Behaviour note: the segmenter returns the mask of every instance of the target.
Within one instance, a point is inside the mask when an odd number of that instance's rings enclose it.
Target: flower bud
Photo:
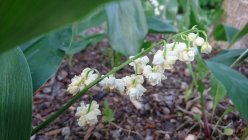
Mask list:
[[[204,39],[201,37],[197,37],[193,42],[194,45],[198,46],[202,46],[204,43]]]
[[[212,50],[212,46],[207,42],[205,42],[201,48],[201,53],[204,53],[209,54]]]

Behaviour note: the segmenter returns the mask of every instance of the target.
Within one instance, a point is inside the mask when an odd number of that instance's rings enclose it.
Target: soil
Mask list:
[[[107,140],[111,139],[118,140],[158,140],[163,139],[184,140],[187,136],[188,140],[192,136],[201,139],[206,139],[204,133],[204,124],[201,118],[201,106],[199,102],[199,96],[194,90],[191,97],[186,102],[185,97],[186,92],[192,81],[191,76],[185,63],[177,62],[174,69],[165,72],[167,79],[163,81],[161,85],[151,86],[146,83],[144,85],[147,90],[141,100],[134,103],[133,104],[127,96],[123,96],[117,93],[109,93],[104,91],[98,86],[94,87],[87,93],[93,95],[93,99],[97,101],[102,109],[104,100],[108,101],[114,113],[114,121],[111,123],[106,123],[102,121],[102,117],[98,117],[99,121],[96,125],[89,127],[79,127],[75,115],[76,109],[81,101],[88,103],[90,98],[89,95],[85,95],[76,103],[72,106],[61,116],[38,133],[31,138],[34,140],[75,140],[88,139]],[[97,69],[102,75],[111,70],[111,61],[105,52],[107,51],[108,45],[107,41],[102,41],[96,45],[89,47],[85,50],[75,55],[71,65],[66,57],[63,62],[57,73],[36,93],[33,99],[33,126],[36,126],[50,115],[57,110],[72,97],[66,90],[71,78],[80,73],[84,68],[88,67]],[[246,125],[245,121],[241,118],[239,113],[234,111],[223,117],[214,132],[211,139],[239,139],[244,131]],[[212,99],[208,79],[206,79],[204,95],[205,97],[205,112],[208,118],[209,127],[212,133],[215,125],[227,108],[233,106],[232,102],[227,98],[219,104],[214,114],[213,112]],[[248,61],[238,67],[235,68],[248,77]],[[133,73],[132,67],[127,67],[116,74],[120,77]],[[232,136],[227,136],[223,133],[225,128],[230,128],[235,131]]]

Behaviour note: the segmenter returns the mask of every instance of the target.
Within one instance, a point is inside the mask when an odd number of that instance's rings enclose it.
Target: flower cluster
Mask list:
[[[165,6],[164,8],[164,5],[160,5],[158,1],[159,0],[149,0],[149,1],[154,8],[154,14],[156,15],[160,15],[162,10],[164,10]]]
[[[88,85],[97,78],[98,78],[99,75],[96,73],[94,72],[96,71],[89,68],[87,68],[82,71],[82,73],[78,76],[76,76],[72,79],[71,84],[69,84],[67,91],[72,94],[74,95],[85,88]]]
[[[166,79],[164,72],[165,70],[169,70],[173,68],[176,61],[189,62],[193,61],[198,52],[198,48],[199,46],[202,53],[210,53],[212,49],[208,42],[201,37],[194,33],[190,33],[188,34],[182,34],[185,36],[181,36],[181,40],[176,42],[170,43],[164,43],[163,48],[156,51],[151,62],[147,56],[140,57],[132,61],[129,65],[133,67],[135,74],[129,75],[131,76],[126,76],[120,79],[115,78],[114,75],[110,75],[102,80],[99,84],[104,90],[109,91],[116,91],[124,95],[128,95],[131,100],[138,100],[146,91],[145,87],[142,85],[146,79],[149,84],[153,86],[160,84]],[[97,115],[100,115],[99,105],[94,101],[89,105],[85,105],[81,102],[81,106],[77,108],[77,112],[76,114],[79,118],[78,122],[80,126],[91,125],[97,123]],[[74,95],[80,91],[86,86],[96,79],[99,75],[93,70],[87,67],[80,75],[73,78],[71,83],[68,88],[69,92]],[[133,59],[132,55],[129,59]]]
[[[75,115],[75,116],[79,117],[78,122],[79,126],[83,126],[88,125],[86,124],[92,125],[96,124],[98,122],[97,117],[99,115],[101,115],[101,113],[99,109],[99,106],[96,101],[92,101],[91,103],[86,105],[82,102],[81,103],[79,107],[78,106],[77,111]]]

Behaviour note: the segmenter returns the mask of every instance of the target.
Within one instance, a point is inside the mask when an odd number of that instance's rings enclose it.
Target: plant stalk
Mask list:
[[[137,54],[137,55],[126,61],[117,67],[115,67],[109,72],[105,75],[103,76],[98,78],[91,83],[87,86],[80,92],[74,96],[65,104],[57,111],[55,112],[44,121],[39,124],[39,125],[32,129],[31,135],[33,135],[35,134],[48,125],[48,124],[52,122],[62,114],[72,105],[78,100],[85,94],[87,93],[87,91],[98,83],[105,78],[113,74],[114,74],[121,69],[126,66],[130,63],[138,58],[143,56],[150,52],[152,49],[164,43],[164,40],[161,41],[154,45],[154,44],[152,45],[147,49]],[[167,40],[175,38],[181,35],[189,32],[195,31],[198,29],[193,28],[192,29],[182,32],[172,36]]]
[[[74,96],[62,107],[57,111],[55,112],[44,121],[33,129],[31,133],[31,135],[33,135],[40,131],[41,129],[45,127],[50,123],[60,116],[62,114],[81,97],[85,94],[87,93],[87,91],[98,83],[105,78],[111,75],[112,74],[116,73],[116,72],[124,67],[136,59],[143,56],[149,52],[154,48],[158,46],[156,45],[152,45],[152,46],[145,50],[137,54],[137,55],[130,59],[126,61],[122,64],[117,67],[115,67],[109,72],[105,75],[101,77],[98,78],[91,83],[87,86],[80,92]]]

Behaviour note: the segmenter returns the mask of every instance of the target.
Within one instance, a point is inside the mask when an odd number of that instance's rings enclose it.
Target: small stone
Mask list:
[[[134,105],[136,109],[142,109],[143,105],[142,103],[136,100],[131,100],[132,104]]]
[[[62,135],[67,136],[69,136],[71,132],[69,127],[65,127],[63,128],[62,129]]]
[[[148,134],[145,138],[145,140],[153,140],[154,139],[153,136],[149,135]]]
[[[113,138],[120,138],[120,134],[121,130],[120,129],[118,130],[111,131],[111,134]]]
[[[191,134],[190,134],[184,139],[187,140],[196,140],[196,136]]]
[[[47,87],[43,89],[43,93],[50,93],[51,91],[51,87]]]
[[[184,90],[188,89],[188,84],[186,82],[182,82],[181,87],[182,90]]]
[[[96,139],[98,139],[102,138],[102,135],[98,132],[94,132],[93,135]]]

